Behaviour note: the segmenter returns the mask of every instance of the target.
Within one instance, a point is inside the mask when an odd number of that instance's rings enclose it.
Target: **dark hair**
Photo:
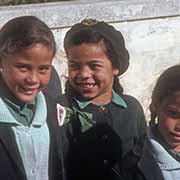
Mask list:
[[[21,16],[10,20],[1,28],[0,33],[0,61],[2,57],[3,58],[4,58],[10,53],[16,53],[37,43],[41,43],[45,45],[52,50],[54,56],[56,52],[56,45],[53,34],[52,33],[49,27],[42,21],[36,17],[34,16]]]
[[[119,75],[123,74],[127,69],[129,65],[129,54],[125,46],[125,42],[123,37],[120,31],[118,31],[112,26],[104,22],[99,22],[96,20],[89,19],[85,19],[80,23],[78,23],[72,26],[70,30],[66,33],[64,41],[64,48],[67,55],[68,55],[68,49],[73,46],[80,45],[83,43],[97,43],[101,41],[103,42],[106,49],[105,53],[106,53],[107,56],[111,61],[113,67],[118,69],[119,71]],[[118,94],[122,94],[123,90],[122,86],[120,84],[117,75],[114,79],[113,88]]]
[[[150,124],[154,124],[157,116],[157,107],[162,103],[164,99],[180,90],[180,65],[176,65],[174,66],[173,66],[164,71],[160,76],[157,81],[152,94],[151,104],[150,105],[151,119]]]

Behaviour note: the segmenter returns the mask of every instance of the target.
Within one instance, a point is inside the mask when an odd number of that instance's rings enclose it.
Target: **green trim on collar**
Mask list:
[[[2,99],[6,102],[5,103],[9,104],[7,105],[11,107],[9,108],[11,108],[15,111],[19,113],[22,112],[25,108],[29,108],[32,112],[34,110],[35,106],[35,100],[32,101],[34,102],[24,104],[24,106],[22,107],[19,105],[14,103],[11,99],[4,98]]]
[[[0,105],[1,109],[0,114],[0,123],[10,123],[19,125],[21,124],[17,121],[16,120],[10,112],[5,103],[2,99],[1,97],[0,99]]]
[[[120,106],[124,108],[127,108],[127,104],[126,103],[121,96],[117,94],[113,89],[112,91],[112,102],[115,103],[115,104]],[[75,98],[75,100],[77,103],[80,109],[83,109],[91,103],[93,101],[82,101],[82,102],[78,100]]]
[[[125,108],[127,108],[127,104],[126,103],[120,95],[118,95],[113,89],[112,93],[113,91],[112,102],[114,102],[116,104]]]
[[[32,123],[31,125],[40,126],[44,125],[46,123],[47,113],[46,101],[44,96],[42,92],[39,92],[36,97],[36,108]],[[16,120],[13,115],[9,110],[5,102],[0,97],[0,105],[1,109],[0,114],[0,123],[10,123],[18,125],[21,125],[21,123]]]
[[[83,109],[91,103],[91,101],[82,101],[82,102],[76,99],[75,100],[77,103],[80,109]]]

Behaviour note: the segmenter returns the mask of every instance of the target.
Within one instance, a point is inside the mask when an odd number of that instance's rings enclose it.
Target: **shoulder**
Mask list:
[[[140,104],[140,102],[134,97],[130,95],[123,94],[122,96],[121,94],[122,99],[129,105],[139,106]]]
[[[44,92],[43,93],[44,97],[45,97],[47,108],[47,110],[54,109],[55,111],[56,107],[56,101],[48,94]]]
[[[47,110],[47,116],[46,121],[47,119],[47,124],[49,128],[51,134],[55,134],[57,130],[59,127],[57,117],[57,104],[55,100],[56,99],[54,99],[49,95],[43,92],[46,102]]]
[[[69,107],[70,103],[70,100],[71,102],[72,98],[66,94],[61,94],[63,95],[59,95],[56,99],[56,103],[58,103],[64,106]]]
[[[122,95],[121,96],[123,100],[124,100],[127,105],[127,110],[130,111],[139,112],[144,113],[143,110],[142,106],[138,100],[134,97],[129,95],[124,94]]]
[[[66,134],[64,126],[59,126],[58,124],[57,115],[57,111],[56,107],[57,105],[57,101],[54,99],[49,95],[45,93],[43,93],[45,97],[47,105],[48,112],[47,113],[47,122],[50,132],[51,136],[55,136],[52,138],[54,143],[57,139],[59,145],[63,147],[60,147],[61,150],[67,146],[67,141]]]
[[[124,116],[123,116],[126,120],[126,122],[129,126],[128,122],[134,125],[134,128],[137,127],[137,131],[139,131],[136,133],[140,134],[137,136],[140,136],[144,134],[146,134],[146,130],[147,126],[145,117],[143,108],[139,101],[134,97],[129,95],[122,95],[123,100],[126,102],[127,106],[127,107],[123,112]]]

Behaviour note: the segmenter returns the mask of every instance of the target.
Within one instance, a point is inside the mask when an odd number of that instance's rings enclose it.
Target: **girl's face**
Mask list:
[[[18,53],[14,53],[7,56],[1,63],[2,72],[2,76],[7,85],[10,90],[15,96],[18,99],[23,102],[27,103],[32,101],[40,90],[45,86],[47,85],[50,78],[51,69],[51,65],[53,56],[53,52],[44,45],[38,43],[29,48],[26,49]]]
[[[178,152],[180,152],[180,92],[179,92],[166,98],[161,104],[158,111],[158,128],[165,141],[169,144],[171,148]]]
[[[110,59],[106,56],[105,49],[103,42],[98,42],[100,43],[84,43],[80,45],[76,46],[74,46],[68,49],[67,55],[69,62],[68,61],[69,73],[69,81],[71,85],[75,90],[77,92],[84,98],[88,100],[92,100],[93,103],[103,103],[107,102],[111,100],[112,92],[112,88],[113,84],[114,76],[118,74],[118,70],[112,67],[112,65]]]

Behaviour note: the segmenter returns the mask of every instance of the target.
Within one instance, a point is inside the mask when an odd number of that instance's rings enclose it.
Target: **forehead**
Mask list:
[[[106,54],[106,50],[104,45],[100,42],[98,43],[83,43],[79,45],[73,46],[72,47],[68,49],[67,55],[69,60],[76,60],[85,59],[83,60],[90,59],[107,59],[109,60]]]
[[[178,91],[174,93],[173,94],[168,96],[163,102],[162,104],[164,104],[166,106],[172,106],[170,105],[175,106],[179,108],[180,108],[180,91]]]
[[[15,61],[16,60],[23,61],[27,60],[28,62],[28,60],[33,61],[31,60],[39,61],[44,59],[45,62],[48,58],[49,59],[51,60],[53,56],[53,52],[50,48],[43,44],[37,43],[39,44],[35,44],[27,48],[23,49],[18,52],[17,52],[7,55],[7,59],[11,59]]]

